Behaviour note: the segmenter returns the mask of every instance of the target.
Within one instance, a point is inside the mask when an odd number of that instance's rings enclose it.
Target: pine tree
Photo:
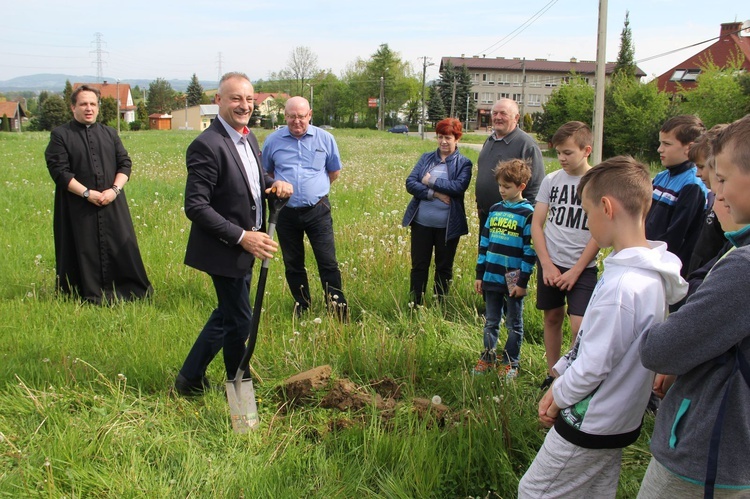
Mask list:
[[[620,47],[614,71],[614,74],[622,74],[631,78],[635,78],[636,73],[635,54],[635,50],[632,41],[632,33],[629,24],[629,11],[626,11],[625,19],[620,41]]]
[[[428,119],[434,126],[447,115],[440,90],[436,85],[434,85],[429,87],[429,96],[427,112]]]
[[[203,100],[204,90],[197,77],[195,73],[194,73],[187,87],[186,92],[188,104],[190,106],[195,106],[201,104]]]
[[[69,80],[66,80],[63,95],[63,99],[66,105],[66,119],[69,120],[73,119],[72,111],[70,108],[70,106],[73,90],[72,86]]]

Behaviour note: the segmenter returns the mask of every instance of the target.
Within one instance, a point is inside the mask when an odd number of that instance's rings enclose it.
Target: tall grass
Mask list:
[[[460,240],[450,298],[440,307],[428,299],[426,308],[413,309],[408,302],[409,232],[399,225],[408,200],[403,182],[421,153],[435,147],[433,142],[363,130],[335,130],[346,169],[331,191],[339,261],[355,321],[345,326],[326,315],[312,254],[307,261],[315,302],[309,315],[295,320],[280,257],[271,264],[254,364],[262,427],[247,436],[232,433],[224,392],[218,389],[195,401],[176,397],[170,392],[175,374],[216,301],[210,279],[182,263],[189,224],[183,213],[184,153],[196,132],[125,132],[122,138],[134,161],[133,177],[125,189],[144,261],[156,294],[146,301],[98,307],[55,296],[52,227],[53,186],[43,160],[48,133],[0,134],[0,249],[0,470],[0,496],[94,497],[514,497],[517,484],[545,436],[535,420],[538,385],[544,375],[541,316],[534,308],[533,288],[525,309],[526,339],[522,354],[522,372],[516,383],[506,384],[497,376],[473,377],[469,374],[481,347],[480,298],[472,292],[477,228],[472,187],[466,195],[471,234]],[[345,413],[320,408],[317,403],[287,408],[276,390],[286,377],[321,364],[331,364],[334,378],[346,377],[363,386],[387,376],[402,384],[403,398],[393,411]],[[625,454],[619,497],[634,497],[649,455],[645,436]],[[438,395],[452,409],[446,421],[416,416],[410,399]],[[223,367],[218,359],[207,373],[214,384],[222,387]],[[464,153],[476,162],[477,152],[467,149]]]

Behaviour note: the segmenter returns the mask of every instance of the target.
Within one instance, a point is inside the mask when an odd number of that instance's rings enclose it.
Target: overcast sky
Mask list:
[[[244,2],[173,0],[73,3],[48,0],[7,0],[2,7],[3,29],[0,33],[0,81],[38,73],[60,73],[74,75],[97,75],[97,33],[100,33],[103,76],[122,79],[189,79],[194,72],[200,80],[216,80],[220,71],[244,71],[255,81],[285,67],[293,47],[308,46],[317,56],[320,69],[331,69],[336,75],[358,58],[367,59],[384,42],[421,73],[422,57],[435,64],[428,68],[428,80],[436,77],[441,56],[512,57],[595,60],[599,0],[529,0],[514,2],[411,0],[364,2],[353,0],[286,1],[250,0]],[[607,61],[615,61],[626,9],[629,13],[637,61],[717,37],[722,22],[750,20],[750,6],[737,0],[612,0],[608,1]],[[709,44],[705,44],[638,64],[651,77],[662,73]]]

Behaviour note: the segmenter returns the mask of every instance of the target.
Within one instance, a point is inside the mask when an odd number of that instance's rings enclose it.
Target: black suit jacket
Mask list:
[[[254,203],[248,182],[247,175],[235,146],[224,126],[218,118],[190,144],[186,154],[186,161],[188,173],[185,194],[185,213],[192,223],[186,251],[185,264],[210,274],[228,277],[242,277],[252,268],[254,256],[247,252],[237,243],[244,230],[253,230],[256,210],[264,210],[264,202],[259,207]],[[273,182],[261,168],[260,149],[254,134],[250,132],[248,140],[258,165],[262,196],[267,182]]]

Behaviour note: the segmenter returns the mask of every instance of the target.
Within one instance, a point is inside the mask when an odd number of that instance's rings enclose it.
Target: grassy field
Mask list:
[[[545,369],[540,315],[535,309],[533,288],[525,310],[526,340],[523,347],[521,376],[508,385],[495,376],[473,377],[469,373],[482,345],[481,320],[476,312],[481,299],[472,292],[478,219],[470,209],[470,234],[459,243],[452,294],[441,309],[428,300],[426,308],[414,311],[408,304],[409,231],[399,226],[408,198],[403,182],[421,153],[434,148],[434,142],[370,131],[334,130],[346,168],[331,190],[338,254],[354,320],[343,326],[325,314],[314,260],[308,259],[313,294],[318,298],[306,320],[295,320],[280,258],[271,263],[258,344],[253,361],[261,421],[260,429],[246,436],[232,433],[225,394],[218,389],[195,401],[177,397],[170,391],[178,368],[216,301],[209,277],[182,264],[189,223],[183,213],[184,153],[196,132],[123,132],[123,141],[135,164],[126,190],[143,258],[156,294],[148,301],[95,307],[55,296],[52,227],[53,185],[42,159],[49,133],[0,134],[0,248],[0,497],[514,497],[518,481],[543,441],[544,432],[536,422],[536,405]],[[330,364],[335,378],[347,378],[364,387],[386,376],[400,383],[403,397],[395,409],[384,414],[373,408],[354,413],[321,408],[317,402],[289,408],[276,390],[285,378],[321,364]],[[647,442],[653,420],[647,416],[644,436],[626,451],[618,497],[634,497],[649,457]],[[412,409],[412,398],[437,396],[451,409],[445,421],[420,417]],[[207,373],[214,384],[222,388],[223,366],[218,359]],[[467,194],[467,207],[473,206],[473,184]],[[466,148],[465,154],[476,161],[477,153]]]

